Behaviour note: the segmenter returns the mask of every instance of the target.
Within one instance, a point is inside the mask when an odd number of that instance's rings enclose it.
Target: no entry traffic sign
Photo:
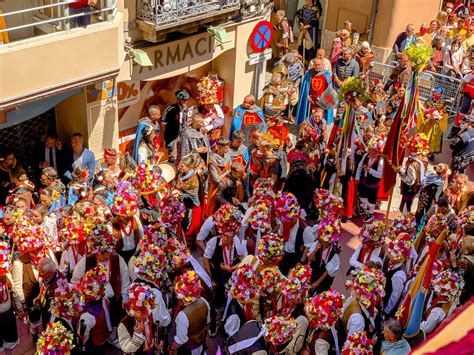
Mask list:
[[[258,53],[263,51],[271,46],[272,41],[274,32],[272,24],[268,21],[259,21],[253,30],[250,36],[250,45],[253,51]]]

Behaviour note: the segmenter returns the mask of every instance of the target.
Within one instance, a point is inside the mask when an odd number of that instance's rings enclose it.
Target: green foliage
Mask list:
[[[349,77],[343,82],[342,86],[339,91],[339,96],[340,100],[344,100],[347,102],[353,102],[357,99],[362,102],[366,101],[368,97],[367,89],[365,80],[360,78],[353,77]]]
[[[415,71],[422,71],[427,65],[432,56],[433,52],[433,48],[420,43],[416,43],[418,44],[413,44],[406,48],[403,53],[408,56],[411,63],[412,67]]]

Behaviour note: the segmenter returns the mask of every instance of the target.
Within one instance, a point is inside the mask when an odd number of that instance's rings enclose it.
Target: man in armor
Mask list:
[[[266,126],[262,109],[255,104],[255,97],[252,95],[246,95],[242,104],[236,107],[233,114],[231,126],[229,134],[229,139],[233,139],[233,133],[238,130],[241,130],[244,134],[244,138],[243,143],[248,147],[252,142],[251,138],[254,131],[266,131]]]

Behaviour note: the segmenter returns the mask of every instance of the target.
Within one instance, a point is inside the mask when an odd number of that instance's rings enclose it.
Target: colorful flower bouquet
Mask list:
[[[255,280],[256,285],[259,293],[264,293],[269,294],[276,293],[280,292],[282,287],[282,283],[284,279],[283,275],[277,269],[273,268],[266,268],[261,271],[256,275]]]
[[[215,212],[214,216],[214,220],[218,233],[223,236],[227,236],[232,237],[237,234],[240,226],[240,215],[239,211],[237,207],[230,204],[224,204]]]
[[[405,213],[395,218],[390,225],[387,233],[387,237],[391,239],[396,238],[399,234],[403,233],[407,233],[411,236],[413,236],[415,231],[416,225],[416,220],[414,214],[410,213]]]
[[[456,272],[452,271],[448,269],[445,269],[433,277],[432,283],[432,287],[434,291],[438,296],[451,302],[457,300],[461,293],[463,289],[464,285],[464,281],[463,277]]]
[[[109,276],[107,271],[103,265],[99,264],[99,265],[92,269],[86,272],[84,276],[80,280],[78,288],[82,293],[86,301],[96,301],[102,299],[105,295],[105,286],[109,281]]]
[[[114,197],[114,199],[112,208],[112,212],[117,215],[128,216],[134,215],[138,210],[138,193],[133,187],[131,183],[127,181],[122,181],[118,183]]]
[[[171,194],[165,194],[162,198],[159,204],[158,211],[159,211],[160,221],[163,226],[168,227],[175,226],[181,223],[181,221],[185,218],[186,214],[186,208],[184,203],[180,202],[176,197]]]
[[[333,290],[329,290],[307,300],[305,304],[305,313],[312,326],[317,329],[326,330],[334,326],[342,314],[344,296],[337,291]]]
[[[258,295],[256,287],[255,278],[255,273],[253,267],[250,265],[244,265],[234,271],[231,277],[231,282],[230,295],[235,299],[242,304],[245,304],[253,301]]]
[[[283,281],[282,290],[282,294],[289,300],[294,303],[302,303],[305,299],[309,290],[310,286],[311,278],[311,268],[309,264],[293,268],[290,271],[287,278]]]
[[[85,302],[84,296],[76,286],[69,283],[64,279],[58,281],[57,286],[54,292],[54,297],[51,306],[51,310],[57,317],[67,319],[71,319],[80,316]]]
[[[267,265],[278,265],[284,255],[284,248],[283,239],[276,233],[271,232],[262,236],[259,243],[257,247],[257,258],[263,263]]]
[[[356,299],[365,307],[371,311],[376,305],[380,303],[385,295],[385,284],[386,280],[382,271],[374,268],[365,267],[359,271],[354,270],[351,272],[352,276],[352,280],[347,280],[345,285],[347,289],[349,289]]]
[[[385,224],[382,220],[378,220],[371,223],[364,225],[359,234],[359,240],[364,244],[369,244],[376,247],[383,245],[385,236]]]
[[[343,355],[373,355],[373,343],[372,339],[368,338],[366,332],[364,331],[361,333],[355,333],[347,338],[347,339],[342,350]]]
[[[2,240],[0,240],[0,276],[6,274],[11,270],[12,266],[12,256],[10,252],[10,248],[8,243]]]
[[[324,218],[320,221],[318,226],[317,235],[319,240],[323,242],[327,242],[333,244],[337,243],[339,241],[341,233],[341,224],[340,219],[334,216],[328,216],[330,217]]]
[[[69,354],[74,347],[73,343],[74,339],[73,333],[68,330],[59,322],[49,323],[45,331],[42,332],[36,344],[36,355]]]
[[[274,206],[276,215],[279,220],[284,224],[292,223],[298,219],[300,215],[300,207],[295,196],[292,193],[284,192],[277,195]]]
[[[265,336],[266,340],[274,346],[277,347],[284,344],[288,342],[292,339],[293,334],[297,328],[297,323],[295,319],[291,318],[281,317],[277,316],[273,316],[270,318],[265,319]]]
[[[320,219],[332,216],[339,217],[342,215],[343,207],[344,207],[342,198],[332,194],[330,194],[328,190],[322,189],[315,189],[314,198],[313,196],[315,205],[319,212]]]
[[[138,319],[145,319],[149,317],[156,306],[156,298],[150,286],[142,283],[133,283],[129,286],[128,291],[129,301],[126,308],[127,313],[132,317]]]
[[[200,297],[202,290],[202,286],[199,277],[195,271],[189,271],[175,278],[174,289],[175,293],[178,299],[183,301],[186,304],[192,303],[198,298]]]

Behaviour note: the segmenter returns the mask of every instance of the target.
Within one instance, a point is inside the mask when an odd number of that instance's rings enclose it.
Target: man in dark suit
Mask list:
[[[35,155],[33,161],[33,167],[36,173],[36,177],[39,181],[42,169],[46,167],[54,167],[58,173],[58,176],[63,176],[68,166],[72,163],[72,159],[68,159],[71,154],[67,154],[67,150],[58,139],[58,136],[56,132],[49,132],[44,141],[38,144],[34,151]]]
[[[187,102],[190,98],[189,93],[185,90],[180,90],[175,93],[178,102],[167,107],[163,113],[163,117],[162,121],[165,125],[164,138],[166,146],[170,152],[173,150],[173,144],[179,135],[180,129],[184,129],[186,127],[180,127],[182,123],[186,123],[186,117],[183,117],[185,109],[187,108]]]

